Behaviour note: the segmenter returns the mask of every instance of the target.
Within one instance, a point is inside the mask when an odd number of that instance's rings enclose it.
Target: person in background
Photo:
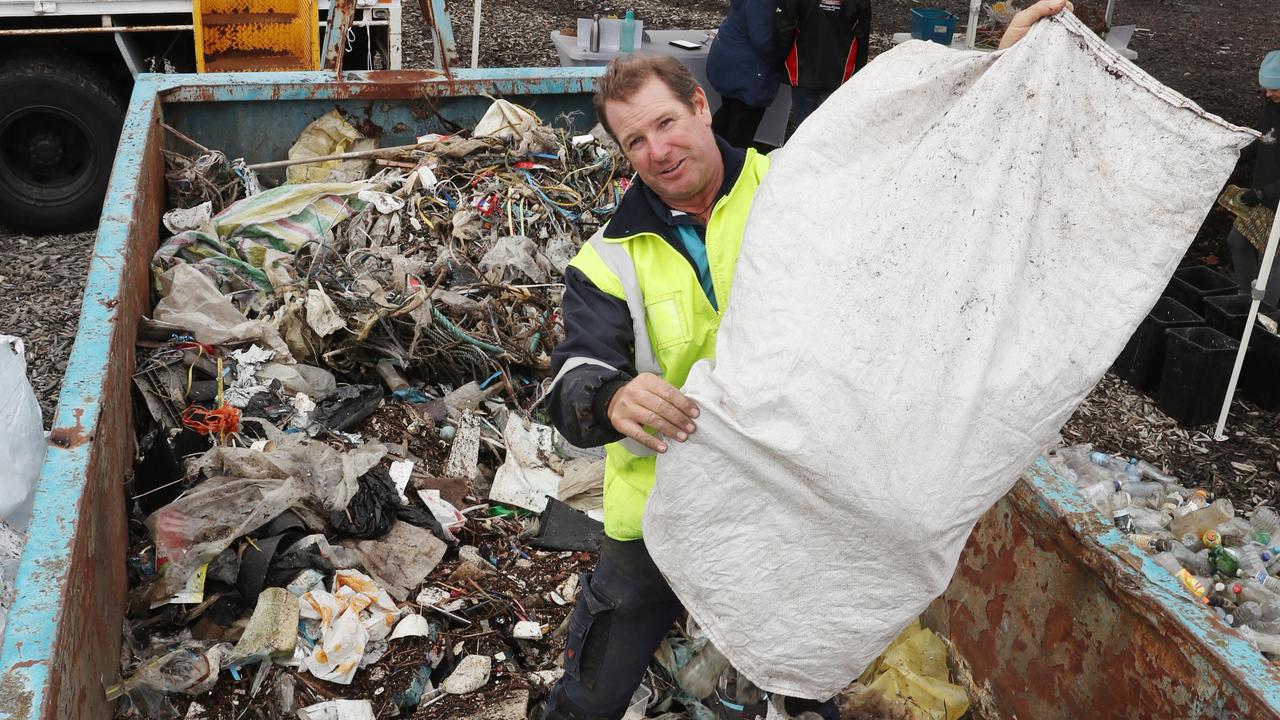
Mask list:
[[[1273,50],[1266,55],[1259,69],[1258,80],[1265,98],[1261,122],[1258,129],[1264,136],[1247,147],[1241,154],[1241,161],[1253,160],[1254,166],[1251,187],[1240,196],[1240,201],[1249,206],[1263,205],[1274,212],[1280,204],[1280,140],[1276,140],[1280,132],[1280,50]],[[1234,228],[1228,236],[1228,245],[1231,252],[1236,279],[1241,288],[1249,289],[1260,271],[1260,253]],[[1280,301],[1280,262],[1274,263],[1269,276],[1264,301],[1273,305]]]
[[[777,6],[776,0],[732,0],[729,11],[710,49],[707,62],[707,74],[710,85],[721,95],[721,104],[712,117],[712,130],[734,147],[745,148],[750,146],[766,110],[773,102],[782,79],[779,53],[774,34],[774,17]]]
[[[787,76],[792,88],[792,109],[795,125],[799,125],[827,99],[830,94],[866,64],[870,45],[871,0],[779,0],[775,21],[776,42],[789,50],[784,63]]]

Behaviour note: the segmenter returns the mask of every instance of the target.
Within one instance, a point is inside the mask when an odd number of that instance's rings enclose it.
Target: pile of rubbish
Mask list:
[[[1075,483],[1082,497],[1099,511],[1111,517],[1117,529],[1178,580],[1197,601],[1211,608],[1221,621],[1233,627],[1258,650],[1273,659],[1280,657],[1280,512],[1262,504],[1241,516],[1228,498],[1213,499],[1205,489],[1184,487],[1173,477],[1141,459],[1126,458],[1095,450],[1090,443],[1057,449],[1048,459],[1058,472]]]
[[[139,330],[136,384],[146,409],[133,478],[126,486],[131,510],[130,594],[121,678],[106,689],[121,717],[520,718],[558,677],[565,627],[579,581],[601,543],[603,453],[571,447],[536,410],[550,373],[550,350],[563,334],[559,310],[563,270],[583,241],[610,217],[631,172],[603,130],[573,137],[512,104],[497,100],[472,132],[424,136],[412,147],[361,156],[367,141],[335,111],[311,123],[293,148],[285,183],[266,190],[255,169],[202,147],[198,158],[168,153],[170,196],[185,203],[164,216],[170,233],[151,263],[158,304]],[[696,643],[683,638],[672,653],[671,677]]]

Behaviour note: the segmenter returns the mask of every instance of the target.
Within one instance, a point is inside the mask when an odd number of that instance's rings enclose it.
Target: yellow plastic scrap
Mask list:
[[[900,700],[913,709],[921,720],[957,720],[968,710],[969,702],[966,693],[962,687],[949,682],[946,645],[934,632],[925,628],[917,620],[912,622],[860,677],[858,681],[888,698]]]
[[[307,125],[289,151],[288,156],[291,160],[328,156],[376,146],[375,142],[367,139],[334,109]],[[363,180],[370,162],[365,159],[332,160],[289,166],[286,171],[287,183],[334,182],[343,182]]]

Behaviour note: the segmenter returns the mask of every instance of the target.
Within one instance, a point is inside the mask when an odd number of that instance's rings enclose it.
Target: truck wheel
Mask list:
[[[76,232],[97,226],[124,115],[124,105],[109,80],[79,60],[39,57],[32,59],[12,59],[0,66],[0,225],[34,233]]]

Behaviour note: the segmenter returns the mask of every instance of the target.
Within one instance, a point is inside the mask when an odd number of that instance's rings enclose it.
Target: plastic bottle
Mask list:
[[[187,645],[145,662],[138,666],[133,675],[121,682],[106,688],[106,700],[111,701],[127,694],[145,717],[161,716],[166,694],[175,693],[198,695],[211,690],[216,682],[223,658],[232,650],[231,644],[221,643],[206,649],[193,645]]]
[[[720,676],[729,665],[728,659],[708,640],[697,654],[683,667],[677,672],[677,683],[695,698],[701,699],[710,695],[717,686]]]
[[[1264,561],[1260,558],[1260,552],[1264,549],[1255,543],[1249,543],[1239,548],[1227,548],[1225,552],[1231,553],[1235,558],[1240,569],[1240,577],[1256,577],[1260,574],[1269,577]]]
[[[1110,511],[1109,497],[1119,489],[1119,483],[1111,480],[1103,480],[1080,489],[1080,494],[1085,501],[1100,511]]]
[[[1170,553],[1159,553],[1152,557],[1155,562],[1169,573],[1194,595],[1202,600],[1207,601],[1206,595],[1207,591],[1203,584],[1182,566],[1174,555]]]
[[[1090,443],[1083,443],[1077,445],[1055,449],[1055,453],[1073,467],[1087,463],[1091,452],[1093,452],[1093,445]]]
[[[1130,506],[1129,510],[1134,526],[1137,531],[1149,533],[1164,531],[1171,519],[1170,515],[1164,512],[1151,509],[1135,503]]]
[[[1251,540],[1254,532],[1246,519],[1238,517],[1234,517],[1214,527],[1224,545],[1238,547]]]
[[[1164,473],[1147,461],[1135,458],[1133,462],[1140,475],[1153,481],[1168,485],[1177,484],[1176,478],[1170,475]]]
[[[1140,475],[1131,461],[1121,457],[1101,452],[1096,451],[1089,454],[1089,458],[1094,464],[1123,474],[1135,481],[1140,479]]]
[[[1214,529],[1220,524],[1234,517],[1234,508],[1229,500],[1222,498],[1215,501],[1207,507],[1201,508],[1181,517],[1176,517],[1171,521],[1170,529],[1175,536],[1190,532],[1198,536],[1206,530]]]
[[[620,52],[624,54],[633,52],[635,48],[635,42],[636,26],[634,9],[628,8],[623,19],[621,24],[620,47]]]
[[[1202,489],[1196,489],[1183,504],[1178,507],[1174,512],[1175,518],[1179,518],[1184,517],[1208,505],[1208,493]]]
[[[1131,480],[1121,484],[1121,490],[1128,492],[1134,497],[1147,497],[1158,494],[1164,495],[1164,487],[1160,483]]]
[[[589,41],[589,51],[595,53],[600,52],[600,14],[594,14],[590,30]]]
[[[1176,558],[1180,565],[1197,575],[1210,575],[1213,571],[1213,565],[1210,561],[1208,551],[1202,551],[1203,555],[1197,552],[1193,552],[1182,545],[1175,543],[1171,545],[1170,553]]]
[[[1237,605],[1234,614],[1236,620],[1242,624],[1261,621],[1262,617],[1261,607],[1259,603],[1251,601],[1247,601]]]
[[[1131,497],[1126,492],[1117,492],[1109,497],[1111,514],[1115,527],[1125,534],[1132,534],[1135,530],[1133,520],[1130,514]]]
[[[1129,538],[1136,546],[1145,551],[1153,554],[1163,552],[1168,552],[1171,548],[1172,542],[1164,538],[1159,538],[1149,534],[1131,534]]]
[[[1259,531],[1266,532],[1274,536],[1280,528],[1280,514],[1268,506],[1261,506],[1254,510],[1250,517],[1253,528]]]
[[[1238,576],[1239,570],[1239,564],[1237,559],[1234,554],[1225,549],[1217,549],[1212,551],[1210,556],[1218,573],[1229,578]]]
[[[1260,633],[1247,626],[1238,628],[1238,632],[1261,652],[1272,654],[1280,654],[1280,636],[1270,634]]]

